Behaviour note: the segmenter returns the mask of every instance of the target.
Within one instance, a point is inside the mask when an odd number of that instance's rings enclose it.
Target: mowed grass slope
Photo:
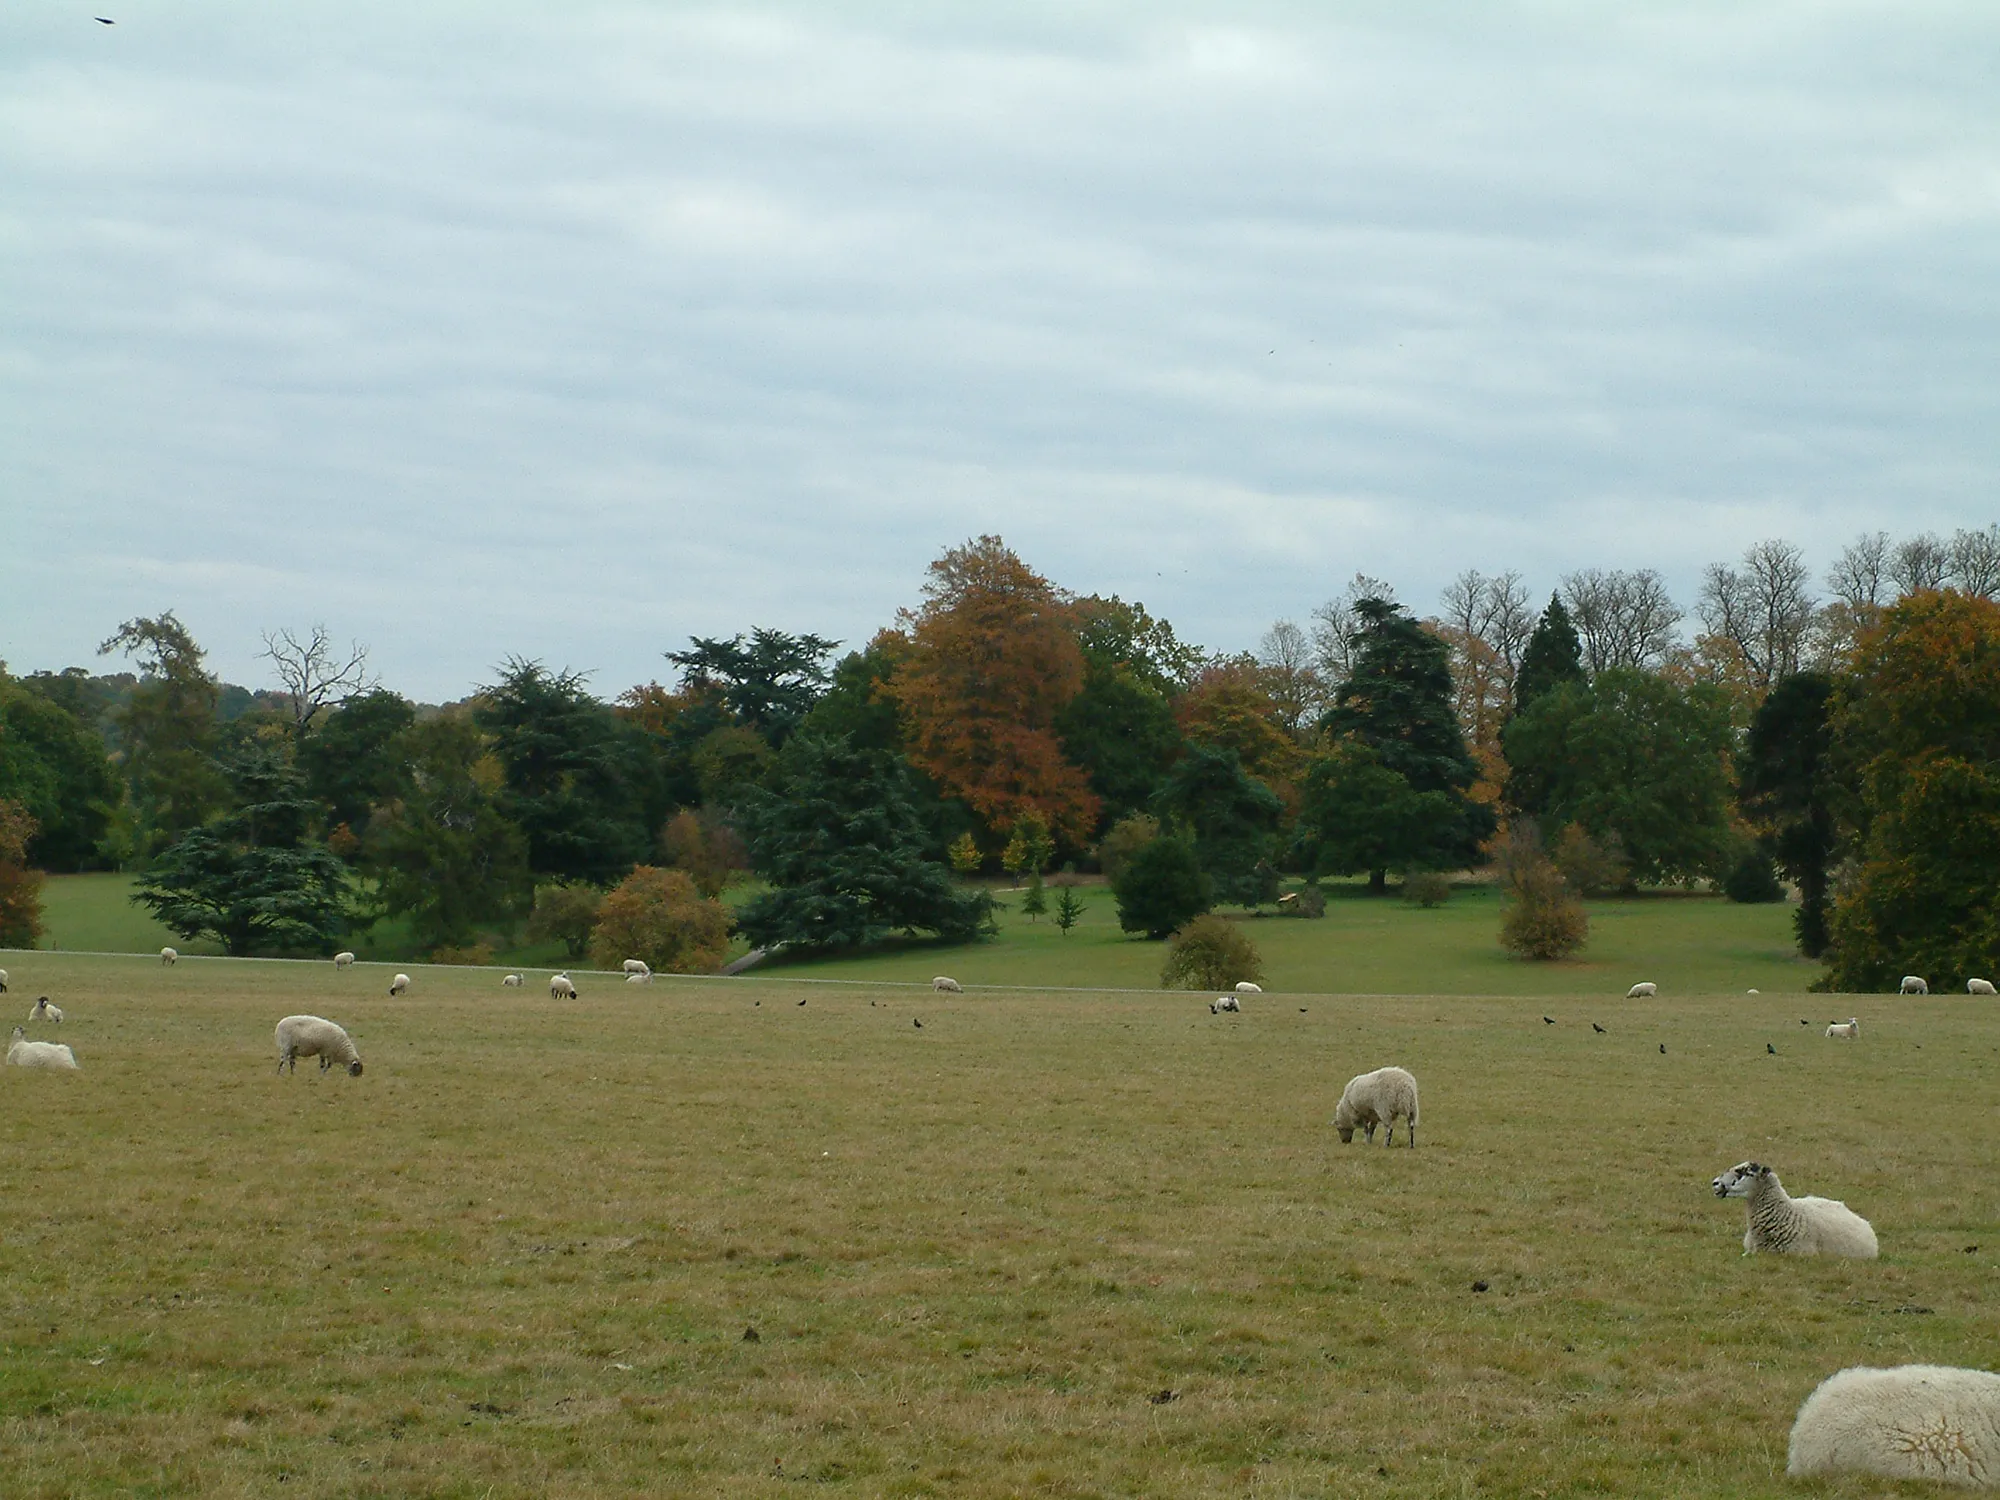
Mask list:
[[[0,1429],[11,1495],[597,1496],[602,1494],[1064,1496],[1782,1495],[1786,1430],[1803,1395],[1841,1365],[1919,1360],[1993,1366],[2000,1008],[1960,997],[1867,1002],[1859,1044],[1823,1040],[1825,1000],[1669,995],[1657,1003],[1456,997],[1352,1000],[1272,993],[1218,1018],[1196,996],[1003,993],[943,999],[914,988],[584,978],[577,1008],[473,970],[418,970],[411,995],[390,1001],[380,967],[8,955],[19,1011],[41,992],[65,1005],[81,1075],[0,1070],[0,1116],[11,1181],[0,1211]],[[1885,1254],[1873,1264],[1740,1255],[1743,1207],[1711,1198],[1707,1179],[1745,1156],[1775,1164],[1792,1191],[1842,1197],[1876,1224]],[[1418,1072],[1425,1106],[1418,1151],[1339,1147],[1326,1121],[1347,1075],[1393,1060]],[[334,1016],[356,1035],[367,1073],[273,1077],[272,1025],[295,1009]],[[1813,1489],[1812,1494],[1880,1495],[1878,1481]]]

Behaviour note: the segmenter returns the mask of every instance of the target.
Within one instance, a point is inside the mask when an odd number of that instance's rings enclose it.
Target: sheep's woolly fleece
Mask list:
[[[1710,1185],[1717,1196],[1747,1199],[1748,1225],[1743,1243],[1745,1253],[1827,1254],[1857,1258],[1874,1258],[1879,1254],[1876,1235],[1870,1224],[1840,1201],[1811,1196],[1790,1198],[1773,1169],[1748,1160],[1715,1177]]]
[[[1860,1472],[1895,1479],[1913,1479],[1967,1487],[2000,1486],[2000,1373],[1931,1365],[1912,1365],[1889,1368],[1852,1367],[1829,1377],[1803,1402],[1790,1436],[1787,1474],[1797,1479]]]
[[[1350,1143],[1357,1126],[1363,1130],[1365,1139],[1371,1144],[1376,1125],[1386,1125],[1385,1146],[1393,1143],[1394,1121],[1400,1117],[1407,1121],[1407,1144],[1414,1147],[1414,1132],[1418,1122],[1418,1088],[1414,1075],[1399,1067],[1387,1066],[1355,1077],[1348,1082],[1335,1112],[1334,1126],[1343,1143]]]

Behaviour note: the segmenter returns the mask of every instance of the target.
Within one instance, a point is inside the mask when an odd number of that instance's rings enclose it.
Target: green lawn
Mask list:
[[[1679,996],[1596,1007],[1603,1035],[1566,995],[1254,996],[1241,1016],[1210,1017],[1200,995],[998,991],[945,999],[913,986],[664,979],[644,988],[586,976],[577,1006],[501,987],[493,970],[416,968],[408,997],[386,998],[387,966],[6,954],[14,998],[55,996],[81,1074],[1,1070],[0,1431],[10,1496],[591,1497],[608,1495],[1064,1497],[1871,1496],[1930,1492],[1863,1480],[1798,1488],[1781,1477],[1790,1417],[1818,1380],[1849,1363],[1990,1364],[2000,1231],[1991,1179],[2000,1079],[2000,1010],[1961,996],[1805,1005],[1795,997]],[[1708,1194],[1712,1174],[1751,1155],[1776,1166],[1793,1192],[1840,1196],[1878,1228],[1879,1262],[1741,1256],[1743,1209]],[[1423,1085],[1419,1150],[1340,1147],[1326,1122],[1346,1076],[1394,1060]],[[272,1074],[272,1024],[290,1010],[333,1015],[353,1031],[365,1075]],[[1833,1008],[1863,1014],[1861,1041],[1827,1042],[1818,1025]]]

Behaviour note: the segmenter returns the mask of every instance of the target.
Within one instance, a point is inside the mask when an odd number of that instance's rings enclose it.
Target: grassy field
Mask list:
[[[1926,1491],[1866,1481],[1797,1488],[1781,1476],[1789,1419],[1815,1382],[1852,1362],[1994,1364],[2000,1009],[1962,997],[1856,1002],[1673,992],[1653,1004],[1538,996],[1351,998],[1276,992],[1215,1018],[1197,996],[991,992],[944,1000],[916,987],[670,979],[640,988],[586,975],[583,1007],[561,1010],[480,970],[416,969],[412,994],[389,1001],[383,967],[5,954],[14,1002],[56,996],[83,1073],[0,1072],[0,1120],[12,1182],[0,1209],[0,1429],[11,1495],[28,1496],[906,1496],[1865,1496]],[[1751,1155],[1776,1166],[1792,1190],[1843,1197],[1881,1233],[1877,1263],[1741,1256],[1743,1208],[1708,1195],[1712,1174]],[[1425,1089],[1418,1151],[1340,1147],[1326,1122],[1345,1077],[1391,1060],[1413,1068]],[[271,1025],[296,1009],[342,1019],[367,1059],[365,1076],[272,1076]],[[1819,1036],[1834,1009],[1864,1016],[1857,1044]]]
[[[1444,907],[1426,910],[1365,894],[1358,885],[1334,885],[1325,919],[1244,918],[1274,987],[1336,993],[1621,994],[1637,979],[1650,977],[1672,991],[1802,992],[1821,968],[1796,956],[1787,905],[1741,906],[1710,896],[1655,894],[1590,903],[1591,940],[1577,959],[1553,965],[1523,963],[1499,947],[1500,895],[1491,885],[1462,887]],[[1033,923],[1019,913],[1020,893],[1002,890],[1002,935],[997,941],[957,947],[916,946],[864,957],[784,964],[773,972],[790,976],[865,981],[913,981],[946,971],[968,984],[1156,988],[1164,948],[1120,932],[1110,890],[1095,884],[1083,888],[1084,919],[1065,937],[1047,916]],[[48,945],[67,950],[153,952],[175,938],[126,902],[128,876],[51,877],[47,886]],[[411,950],[396,928],[386,924],[352,943],[361,957],[391,960]],[[565,967],[559,944],[504,950],[495,961],[515,966]],[[204,945],[179,944],[183,951],[203,951]]]

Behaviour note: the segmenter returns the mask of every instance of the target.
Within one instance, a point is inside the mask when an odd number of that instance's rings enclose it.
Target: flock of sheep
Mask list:
[[[1798,1478],[1857,1472],[1975,1487],[2000,1486],[2000,1374],[1932,1365],[1907,1365],[1884,1369],[1854,1366],[1829,1377],[1809,1396],[1796,1417],[1789,1443],[1787,1473]],[[1820,1254],[1869,1259],[1880,1253],[1873,1226],[1842,1202],[1814,1196],[1791,1198],[1770,1166],[1745,1160],[1711,1180],[1713,1194],[1746,1202],[1745,1253]],[[1371,1146],[1378,1126],[1391,1147],[1398,1120],[1405,1125],[1406,1146],[1414,1148],[1419,1116],[1418,1080],[1402,1066],[1384,1066],[1348,1080],[1331,1122],[1343,1144],[1350,1144],[1357,1129]],[[355,1043],[343,1027],[323,1017],[299,1014],[278,1021],[275,1036],[279,1072],[294,1071],[299,1057],[317,1057],[322,1074],[337,1065],[356,1078],[365,1071]],[[75,1071],[79,1065],[67,1044],[29,1040],[17,1024],[5,1059],[10,1066]],[[1259,985],[1245,980],[1209,1003],[1211,1014],[1240,1013],[1242,997],[1263,993]],[[28,1022],[58,1025],[65,1014],[44,995],[30,1009]],[[550,977],[551,999],[575,999],[579,991],[565,970]],[[626,983],[649,983],[654,976],[645,961],[628,958],[623,966]],[[1857,1039],[1859,1020],[1828,1025],[1828,1038]],[[939,974],[931,982],[935,993],[963,994],[959,980]],[[1929,994],[1922,976],[1904,976],[1901,994]],[[1651,981],[1632,985],[1626,998],[1655,998],[1659,987]],[[399,971],[388,986],[391,997],[407,994],[412,980]],[[1992,983],[1976,977],[1966,987],[1971,995],[1995,995]],[[352,967],[356,955],[342,951],[332,959],[337,970]],[[177,951],[167,946],[159,954],[163,965],[178,963]],[[502,985],[520,988],[524,976],[509,972]],[[7,972],[0,968],[0,994],[7,989]]]

